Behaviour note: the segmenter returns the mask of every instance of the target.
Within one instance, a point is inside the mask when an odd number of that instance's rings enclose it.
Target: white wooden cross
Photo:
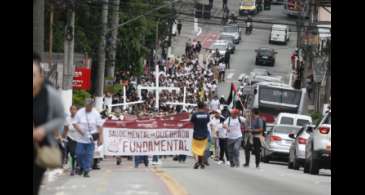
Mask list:
[[[186,103],[186,87],[184,87],[184,91],[183,102],[168,102],[165,104],[170,105],[181,105],[183,106],[183,110],[185,110],[185,107],[188,106],[194,106],[194,107],[198,105],[196,104]]]
[[[119,106],[123,106],[123,110],[126,110],[127,106],[130,105],[142,103],[145,101],[141,100],[133,102],[127,102],[126,92],[126,88],[127,87],[123,86],[123,101],[124,99],[123,103],[120,103],[108,105],[108,112],[110,113],[112,111],[112,107]]]
[[[156,91],[156,101],[155,106],[156,110],[159,110],[159,95],[162,90],[170,90],[170,91],[174,90],[178,92],[180,92],[180,88],[176,87],[160,87],[159,84],[159,78],[162,73],[163,72],[159,72],[159,65],[156,65],[155,80],[156,78],[155,83],[156,83],[155,86],[152,87],[148,86],[142,86],[138,85],[137,87],[138,95],[141,101],[142,98],[141,93],[142,88],[143,89],[152,90]]]

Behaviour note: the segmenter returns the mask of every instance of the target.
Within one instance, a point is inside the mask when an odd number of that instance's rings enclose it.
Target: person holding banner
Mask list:
[[[208,144],[208,139],[209,133],[208,128],[208,124],[210,121],[210,116],[208,112],[206,112],[206,107],[204,103],[202,102],[198,102],[198,111],[194,113],[193,114],[190,121],[193,125],[194,129],[193,134],[192,146],[192,150],[193,154],[197,156],[198,160],[194,165],[194,169],[201,167],[201,169],[205,169],[205,165],[203,164],[204,154]]]

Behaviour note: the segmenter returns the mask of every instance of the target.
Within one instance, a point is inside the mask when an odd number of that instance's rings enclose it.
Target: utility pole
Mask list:
[[[111,31],[111,39],[112,37],[111,44],[111,55],[110,53],[111,59],[111,63],[108,67],[107,73],[107,77],[113,77],[114,79],[116,61],[116,57],[117,41],[118,29],[116,29],[117,27],[119,23],[119,8],[120,0],[114,0],[114,2],[112,8],[112,17],[111,21],[112,29],[114,29],[116,30]]]
[[[102,0],[102,10],[101,19],[102,27],[100,35],[100,40],[98,50],[98,64],[97,68],[96,89],[96,100],[95,98],[96,104],[96,109],[100,111],[102,110],[103,102],[104,85],[105,67],[105,55],[106,35],[107,26],[108,14],[108,0]]]
[[[62,92],[62,96],[65,110],[68,110],[72,104],[72,84],[74,73],[74,39],[75,17],[75,9],[74,5],[67,5],[67,16],[66,14],[67,19],[67,23],[65,28],[64,49],[64,58],[63,75]]]
[[[44,20],[45,4],[45,0],[33,0],[33,51],[37,53],[41,56],[44,51]]]

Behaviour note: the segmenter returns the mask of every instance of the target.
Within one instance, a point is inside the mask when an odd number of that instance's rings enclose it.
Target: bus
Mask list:
[[[283,2],[284,14],[288,15],[289,16],[293,16],[295,17],[302,16],[302,13],[304,17],[309,17],[309,7],[301,0],[284,0]]]
[[[251,15],[255,15],[260,11],[257,6],[258,3],[256,1],[258,0],[242,0],[240,6],[239,11],[239,15],[242,16]]]
[[[248,107],[252,109],[254,108],[258,108],[262,116],[267,123],[274,123],[276,117],[279,113],[283,112],[297,114],[303,114],[304,102],[306,92],[305,89],[298,90],[294,88],[287,84],[278,82],[267,82],[266,81],[257,83],[252,86],[253,92],[248,100]]]

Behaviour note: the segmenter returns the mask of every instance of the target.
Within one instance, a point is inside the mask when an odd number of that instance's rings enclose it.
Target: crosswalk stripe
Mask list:
[[[245,75],[245,73],[241,73],[243,74],[240,74],[238,78],[240,79],[241,78]]]
[[[227,77],[227,79],[231,79],[233,77],[234,73],[229,73]]]

